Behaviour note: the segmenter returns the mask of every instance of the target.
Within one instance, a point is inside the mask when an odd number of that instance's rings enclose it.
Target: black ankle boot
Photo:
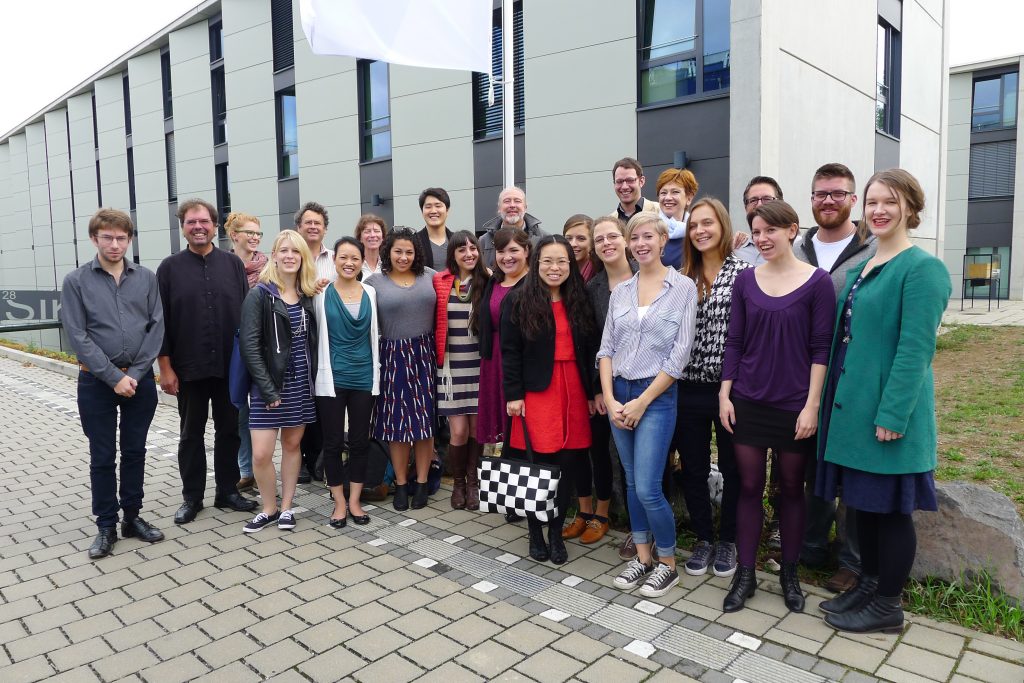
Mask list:
[[[831,626],[838,630],[856,633],[871,633],[875,632],[898,633],[902,631],[904,618],[900,597],[885,597],[876,594],[869,602],[857,611],[849,611],[838,614],[827,614],[824,619]]]
[[[780,583],[782,588],[785,605],[793,612],[802,612],[805,605],[805,598],[800,586],[796,563],[788,563],[782,565],[780,573]]]
[[[568,554],[562,538],[562,520],[550,522],[548,528],[548,544],[551,562],[557,565],[562,565],[568,560]]]
[[[548,548],[543,535],[543,527],[541,523],[531,518],[528,518],[529,530],[529,554],[532,559],[539,562],[546,562],[550,557]]]
[[[839,614],[847,612],[856,612],[866,605],[874,596],[877,590],[878,577],[861,575],[854,587],[829,600],[824,601],[819,605],[819,609],[827,614]]]
[[[411,505],[412,509],[421,509],[427,506],[428,500],[428,482],[416,482],[414,492],[413,499]]]
[[[744,608],[746,600],[754,595],[756,590],[756,575],[754,567],[745,567],[738,567],[727,595],[724,600],[723,607],[723,612],[735,612]]]
[[[409,505],[409,484],[400,484],[396,483],[393,502],[393,506],[396,511],[404,511],[408,509]]]

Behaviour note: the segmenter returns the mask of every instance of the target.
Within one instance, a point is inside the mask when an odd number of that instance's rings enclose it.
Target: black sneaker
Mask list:
[[[684,566],[686,573],[693,576],[700,576],[705,574],[711,562],[711,558],[714,548],[708,541],[698,541],[693,548],[691,556]]]
[[[639,595],[646,597],[659,597],[664,595],[679,582],[679,576],[675,568],[659,562],[644,582],[638,591]]]
[[[715,556],[713,566],[713,571],[716,576],[723,577],[729,577],[735,574],[737,567],[737,553],[735,543],[720,542],[715,545]]]
[[[624,570],[613,581],[614,587],[624,590],[631,590],[641,583],[650,573],[654,571],[654,565],[646,565],[637,558],[633,558],[626,566]]]
[[[256,533],[277,521],[281,516],[279,511],[271,515],[261,512],[254,518],[244,526],[243,531],[246,533]]]
[[[279,513],[278,528],[282,530],[291,530],[295,528],[296,524],[293,511],[291,510],[286,510]]]

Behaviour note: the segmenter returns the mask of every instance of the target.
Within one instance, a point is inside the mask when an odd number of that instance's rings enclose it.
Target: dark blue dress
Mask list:
[[[281,392],[281,404],[275,408],[268,409],[262,398],[255,394],[251,396],[249,423],[250,429],[273,429],[302,426],[316,421],[316,413],[311,388],[307,347],[308,322],[301,303],[286,304],[292,331],[290,355]]]
[[[937,511],[937,503],[933,471],[909,474],[881,474],[867,472],[823,461],[832,409],[837,387],[842,377],[856,292],[862,280],[862,275],[854,283],[845,301],[841,314],[841,339],[836,343],[823,396],[823,409],[819,426],[818,463],[816,471],[815,494],[826,500],[833,500],[839,495],[847,507],[866,512],[911,514],[915,509]]]

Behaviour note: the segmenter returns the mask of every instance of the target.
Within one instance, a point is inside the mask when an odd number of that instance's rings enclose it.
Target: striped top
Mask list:
[[[476,413],[479,393],[480,364],[479,341],[469,328],[469,321],[472,305],[470,301],[461,301],[453,286],[447,304],[448,332],[444,363],[438,371],[438,386],[439,412],[447,415]]]
[[[334,282],[337,278],[337,270],[335,266],[333,252],[325,245],[321,243],[321,248],[319,253],[315,256],[314,263],[317,279],[326,279],[330,282]]]
[[[281,392],[281,404],[275,408],[269,410],[260,396],[252,395],[251,400],[249,423],[250,429],[273,429],[298,426],[316,422],[316,413],[312,395],[309,369],[310,367],[307,348],[308,319],[300,303],[286,304],[292,332],[289,360]]]
[[[613,376],[636,380],[652,377],[662,371],[676,379],[680,378],[689,360],[694,335],[697,304],[696,288],[692,280],[669,268],[660,290],[641,320],[639,315],[638,289],[639,273],[616,287],[612,292],[597,360],[607,357],[612,359]]]

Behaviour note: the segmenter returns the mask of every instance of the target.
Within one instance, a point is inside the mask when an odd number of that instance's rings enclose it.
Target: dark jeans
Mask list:
[[[317,403],[317,418],[316,422],[308,424],[305,427],[300,445],[302,459],[302,463],[311,475],[313,474],[318,460],[321,456],[324,448],[324,435],[319,408]]]
[[[597,499],[603,501],[610,500],[612,496],[612,464],[610,451],[611,435],[611,429],[609,417],[596,413],[590,420],[592,439],[592,444],[587,455],[582,458],[576,466],[576,493],[579,498],[588,498],[596,491]]]
[[[128,398],[117,395],[108,385],[91,374],[83,371],[78,376],[78,408],[83,430],[89,441],[92,508],[99,528],[113,528],[117,525],[119,508],[124,510],[126,518],[137,515],[142,506],[146,443],[146,438],[158,403],[153,373],[149,373],[138,382],[135,396]],[[118,489],[116,462],[116,447],[119,410],[120,414],[120,488]]]
[[[680,382],[678,397],[678,409],[675,426],[675,436],[682,462],[682,487],[693,531],[701,541],[714,542],[712,507],[708,483],[710,473],[712,427],[715,431],[718,456],[718,466],[723,478],[723,491],[720,517],[719,540],[723,542],[734,542],[736,537],[736,515],[739,492],[739,478],[731,433],[725,430],[719,418],[718,383]]]
[[[178,450],[178,463],[183,486],[182,495],[185,500],[201,502],[205,496],[207,463],[204,437],[211,403],[215,430],[214,449],[214,465],[216,493],[218,497],[236,493],[236,485],[240,478],[237,458],[240,442],[237,410],[230,400],[227,380],[222,378],[205,378],[200,380],[180,381],[177,399],[180,419],[180,438]]]
[[[838,566],[860,573],[861,567],[857,513],[834,501],[827,501],[814,494],[817,460],[816,456],[808,459],[805,474],[805,493],[807,516],[806,526],[801,554],[801,561],[808,565],[817,566],[826,564],[829,559],[829,534],[834,520],[836,524],[836,535],[839,542]]]
[[[347,413],[349,452],[348,481],[359,485],[365,481],[369,443],[370,418],[374,400],[370,391],[335,387],[335,397],[317,396],[316,401],[323,428],[323,465],[328,486],[339,486],[345,483],[345,477],[342,455],[345,444],[345,431]]]

